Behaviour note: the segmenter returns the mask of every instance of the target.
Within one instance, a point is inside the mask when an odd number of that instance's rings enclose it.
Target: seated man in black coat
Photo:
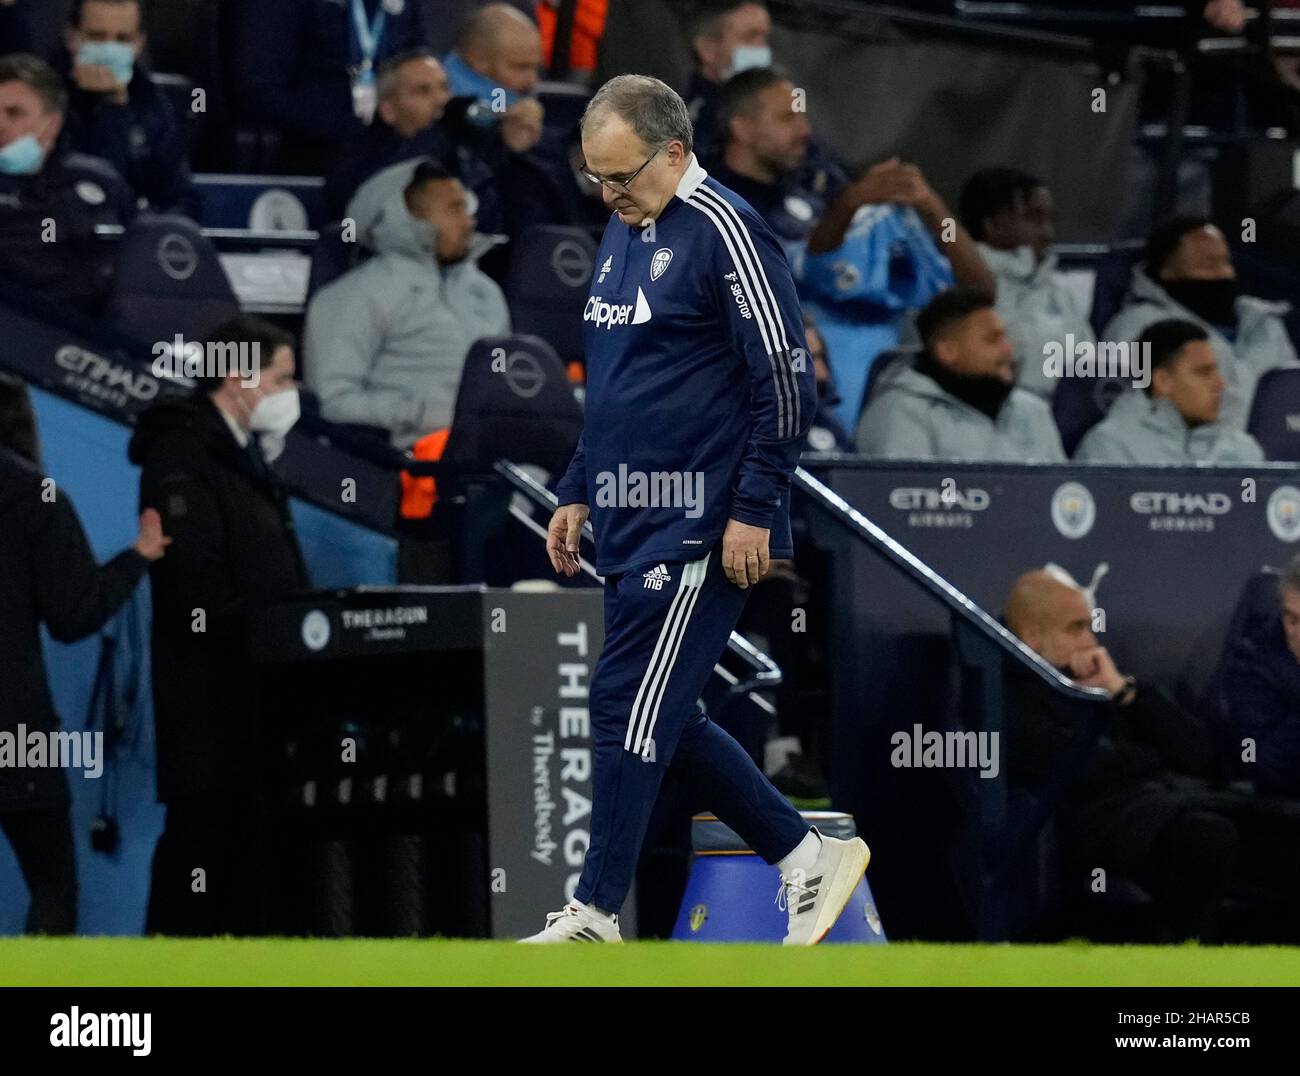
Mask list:
[[[1007,626],[1050,664],[1081,686],[1104,688],[1113,698],[1113,711],[1105,721],[1098,742],[1067,789],[1058,820],[1065,871],[1082,888],[1098,884],[1097,869],[1135,881],[1154,896],[1167,939],[1216,937],[1220,899],[1231,889],[1266,889],[1290,901],[1300,897],[1300,802],[1262,799],[1224,787],[1210,727],[1182,709],[1158,688],[1123,675],[1092,632],[1093,609],[1087,593],[1045,569],[1026,573],[1015,582],[1004,609]],[[1079,726],[1075,711],[1054,702],[1037,681],[1015,674],[1008,678],[1008,765],[1011,782],[1036,791],[1071,752]]]
[[[141,0],[78,0],[66,35],[69,57],[68,77],[72,87],[64,135],[69,148],[106,160],[154,211],[197,215],[198,196],[192,185],[181,117],[177,116],[164,92],[154,84],[142,60],[146,41],[142,26]]]
[[[61,79],[44,61],[27,54],[0,55],[0,252],[0,274],[47,297],[95,313],[101,309],[111,287],[116,245],[96,236],[96,226],[127,226],[137,213],[133,193],[110,166],[103,161],[57,148],[68,96]]]
[[[1241,763],[1240,772],[1252,780],[1258,792],[1300,796],[1300,555],[1291,560],[1278,582],[1277,611],[1258,628],[1237,640],[1227,656],[1222,691],[1222,705],[1226,736]]]
[[[427,49],[418,49],[392,58],[380,70],[377,85],[378,103],[376,115],[371,124],[342,147],[337,160],[327,176],[323,193],[333,219],[341,219],[352,196],[367,179],[392,165],[420,157],[432,157],[454,171],[455,152],[451,140],[439,124],[452,95],[448,78],[440,62]]]
[[[257,604],[306,588],[308,581],[285,496],[267,462],[299,415],[292,338],[274,324],[242,314],[211,334],[225,349],[208,348],[208,355],[245,371],[249,368],[235,355],[252,357],[258,378],[210,369],[192,397],[157,404],[142,416],[130,446],[130,460],[142,467],[140,505],[158,509],[171,544],[166,562],[151,574],[153,605],[152,662],[158,761],[158,797],[168,805],[166,827],[155,853],[146,930],[168,934],[259,933],[266,929],[267,823],[261,792],[253,675],[246,653],[248,618]],[[195,868],[205,871],[203,893],[193,889]]]

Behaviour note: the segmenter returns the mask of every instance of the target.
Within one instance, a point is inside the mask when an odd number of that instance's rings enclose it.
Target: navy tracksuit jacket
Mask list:
[[[816,409],[815,379],[804,338],[801,314],[785,255],[765,223],[748,204],[710,179],[693,160],[678,192],[654,222],[653,236],[613,218],[605,230],[583,319],[587,375],[585,429],[570,467],[556,488],[560,504],[583,503],[591,507],[599,571],[605,576],[660,559],[694,559],[721,537],[728,518],[771,529],[770,550],[774,557],[792,557],[787,498],[790,480]],[[701,476],[701,514],[677,505],[654,507],[608,502],[610,491],[634,491],[630,480],[619,483],[620,467],[627,473]]]
[[[810,828],[732,738],[710,721],[697,702],[750,593],[729,582],[722,571],[720,543],[728,518],[770,529],[771,556],[792,557],[788,509],[789,483],[816,408],[815,382],[788,262],[771,232],[750,205],[709,177],[693,158],[676,191],[650,230],[609,220],[597,259],[583,326],[588,376],[584,432],[569,468],[557,487],[559,502],[589,505],[596,539],[597,568],[605,577],[605,643],[591,685],[594,784],[590,846],[574,898],[617,913],[630,887],[644,834],[663,774],[670,763],[700,809],[711,809],[770,864],[790,853]]]

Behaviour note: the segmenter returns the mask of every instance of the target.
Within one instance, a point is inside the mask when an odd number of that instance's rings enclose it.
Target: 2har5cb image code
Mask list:
[[[1120,1012],[1116,1016],[1116,1023],[1123,1028],[1148,1031],[1142,1035],[1115,1035],[1115,1047],[1194,1049],[1204,1051],[1215,1049],[1248,1049],[1251,1045],[1250,1035],[1244,1033],[1251,1023],[1251,1013],[1243,1011],[1169,1011],[1158,1013]],[[1240,1032],[1236,1034],[1204,1034],[1216,1028]]]

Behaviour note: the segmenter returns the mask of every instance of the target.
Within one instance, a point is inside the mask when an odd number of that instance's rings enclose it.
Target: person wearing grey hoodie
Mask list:
[[[1205,217],[1177,216],[1154,230],[1148,240],[1144,264],[1135,269],[1124,305],[1101,334],[1107,342],[1132,342],[1152,323],[1168,319],[1191,320],[1207,330],[1226,386],[1220,422],[1244,430],[1259,376],[1273,368],[1300,366],[1300,362],[1283,320],[1291,305],[1241,294],[1227,241],[1222,232]]]
[[[886,459],[1027,462],[1064,462],[1065,454],[1047,403],[1033,394],[1014,385],[1014,350],[988,293],[960,288],[941,293],[918,314],[917,325],[924,349],[914,361],[898,360],[885,369],[859,422],[856,439],[858,450],[865,455]]]
[[[426,434],[450,425],[463,366],[471,345],[480,337],[509,334],[509,313],[500,287],[477,267],[472,253],[474,224],[469,196],[458,179],[433,160],[416,160],[391,166],[364,183],[348,207],[348,219],[355,222],[356,238],[375,255],[317,292],[308,308],[305,331],[305,380],[319,396],[323,418],[335,422],[388,428],[393,446],[406,449]]]
[[[1118,396],[1105,418],[1086,434],[1074,453],[1076,462],[1134,465],[1212,463],[1223,465],[1258,463],[1266,459],[1261,447],[1249,434],[1219,421],[1225,385],[1208,332],[1194,322],[1171,319],[1152,324],[1139,339],[1139,345],[1150,352],[1149,381],[1144,390],[1132,389]]]
[[[1049,344],[1068,349],[1070,340],[1092,343],[1096,341],[1083,298],[1058,269],[1058,259],[1052,248],[1055,241],[1055,212],[1050,191],[1043,180],[1013,168],[993,167],[974,173],[965,186],[959,201],[959,216],[977,242],[979,253],[997,280],[996,310],[1006,326],[1017,354],[1017,385],[1049,401],[1055,393],[1057,379],[1048,372],[1045,360]]]

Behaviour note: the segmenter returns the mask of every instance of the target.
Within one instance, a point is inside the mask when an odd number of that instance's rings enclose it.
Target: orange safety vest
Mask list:
[[[429,517],[437,500],[436,479],[430,476],[414,476],[403,470],[400,475],[402,490],[400,516],[406,519],[423,519]],[[445,427],[434,431],[417,441],[412,448],[412,454],[416,460],[436,461],[441,459],[452,428]]]
[[[608,8],[608,0],[578,0],[575,12],[570,45],[570,66],[573,71],[586,72],[594,70],[596,66],[597,45],[603,36]],[[549,68],[552,61],[552,52],[558,17],[556,8],[542,0],[536,4],[535,13],[543,44],[545,65]]]

